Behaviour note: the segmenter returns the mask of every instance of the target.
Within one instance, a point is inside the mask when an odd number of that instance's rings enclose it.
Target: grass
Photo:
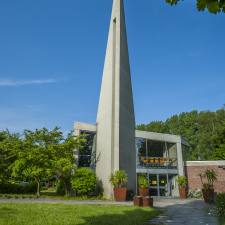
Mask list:
[[[151,208],[143,208],[130,206],[114,205],[92,205],[84,204],[80,205],[74,204],[41,204],[37,203],[30,204],[8,203],[0,203],[0,224],[14,225],[15,224],[20,225],[29,224],[36,225],[34,224],[57,225],[65,225],[69,224],[76,225],[88,224],[97,225],[101,224],[114,225],[118,224],[129,225],[139,225],[159,215],[162,212]]]

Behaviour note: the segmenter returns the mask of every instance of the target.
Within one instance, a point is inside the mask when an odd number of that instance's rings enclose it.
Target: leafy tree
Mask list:
[[[86,136],[85,134],[81,135],[78,137],[74,138],[72,130],[68,135],[66,139],[61,143],[56,146],[54,146],[54,151],[56,152],[54,161],[52,174],[57,178],[60,180],[61,184],[65,190],[65,195],[69,195],[71,188],[71,179],[74,171],[76,168],[74,155],[73,157],[73,149],[78,148],[82,148],[82,144],[86,141],[84,138]]]
[[[2,184],[11,177],[12,171],[12,166],[16,159],[16,155],[14,154],[13,153],[15,149],[21,149],[22,147],[22,142],[19,134],[11,134],[7,129],[6,131],[0,132],[0,177]]]
[[[84,167],[77,170],[76,171],[74,175],[71,180],[72,186],[78,193],[82,194],[82,196],[86,198],[90,191],[94,189],[95,188],[97,183],[97,179],[96,174],[92,171],[85,167]]]
[[[199,113],[198,120],[198,130],[199,148],[200,152],[199,155],[201,160],[209,160],[213,155],[213,148],[212,139],[213,135],[217,132],[219,125],[217,116],[215,112],[207,111],[203,111]]]
[[[33,176],[35,180],[36,180],[38,184],[37,191],[37,195],[40,196],[40,183],[43,176],[50,173],[53,167],[56,152],[55,149],[59,143],[63,140],[62,132],[59,131],[60,127],[55,127],[52,131],[48,131],[45,127],[39,130],[37,128],[34,132],[29,130],[25,130],[23,134],[23,144],[22,149],[19,148],[15,150],[15,154],[17,155],[18,159],[14,162],[13,169],[13,176],[20,176],[22,175],[27,176]]]
[[[225,126],[224,124],[223,128],[220,129],[216,135],[214,135],[212,139],[213,141],[214,154],[212,158],[212,160],[225,160]]]
[[[215,155],[215,151],[217,151],[217,154],[221,154],[219,147],[214,147],[213,140],[214,135],[218,134],[219,130],[221,130],[225,123],[225,105],[221,109],[216,111],[217,112],[212,112],[208,110],[199,112],[196,110],[189,112],[183,112],[179,115],[174,115],[166,120],[165,122],[159,121],[153,121],[146,125],[142,124],[137,126],[137,130],[143,130],[152,132],[167,133],[167,134],[180,135],[186,139],[190,144],[191,160],[211,160]],[[142,153],[140,148],[139,153]]]
[[[197,2],[196,4],[198,11],[205,11],[203,10],[208,9],[209,12],[215,14],[220,13],[222,11],[224,14],[225,12],[225,0],[196,0]],[[180,0],[166,0],[166,3],[169,3],[171,5],[177,5],[177,4]],[[182,0],[183,1],[185,0]]]

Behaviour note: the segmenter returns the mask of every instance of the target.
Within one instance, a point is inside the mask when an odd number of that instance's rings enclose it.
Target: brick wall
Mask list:
[[[193,190],[198,189],[202,189],[202,185],[200,177],[197,175],[201,172],[202,174],[207,169],[213,169],[218,175],[218,181],[214,183],[214,191],[218,193],[225,192],[225,169],[219,167],[223,167],[225,168],[225,161],[186,161],[188,162],[184,162],[184,173],[187,178],[188,184],[188,189],[192,191]],[[203,183],[207,182],[207,180],[205,179],[203,179]]]

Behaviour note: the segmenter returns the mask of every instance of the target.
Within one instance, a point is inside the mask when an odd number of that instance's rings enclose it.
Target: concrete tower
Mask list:
[[[110,173],[120,169],[126,171],[128,175],[128,182],[126,185],[128,189],[135,190],[136,182],[136,170],[135,133],[135,121],[132,89],[128,49],[123,0],[114,0],[110,24],[107,47],[104,66],[99,104],[97,118],[97,150],[96,155],[97,159],[96,168],[97,177],[102,181],[104,189],[104,196],[108,198],[113,197],[113,190],[108,180]]]

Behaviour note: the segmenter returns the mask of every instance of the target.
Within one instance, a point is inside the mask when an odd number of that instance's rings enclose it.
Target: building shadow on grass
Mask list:
[[[0,218],[3,218],[15,216],[15,214],[19,213],[18,212],[18,210],[14,209],[4,206],[0,208]]]
[[[104,214],[104,212],[100,215],[93,216],[87,217],[80,217],[86,222],[78,224],[81,225],[88,224],[95,225],[99,225],[103,224],[110,225],[140,225],[147,221],[151,220],[150,219],[155,217],[161,213],[163,213],[161,211],[152,209],[154,210],[151,211],[143,209],[145,208],[133,207],[133,210],[129,211],[125,211],[123,210],[122,209],[121,214]]]

